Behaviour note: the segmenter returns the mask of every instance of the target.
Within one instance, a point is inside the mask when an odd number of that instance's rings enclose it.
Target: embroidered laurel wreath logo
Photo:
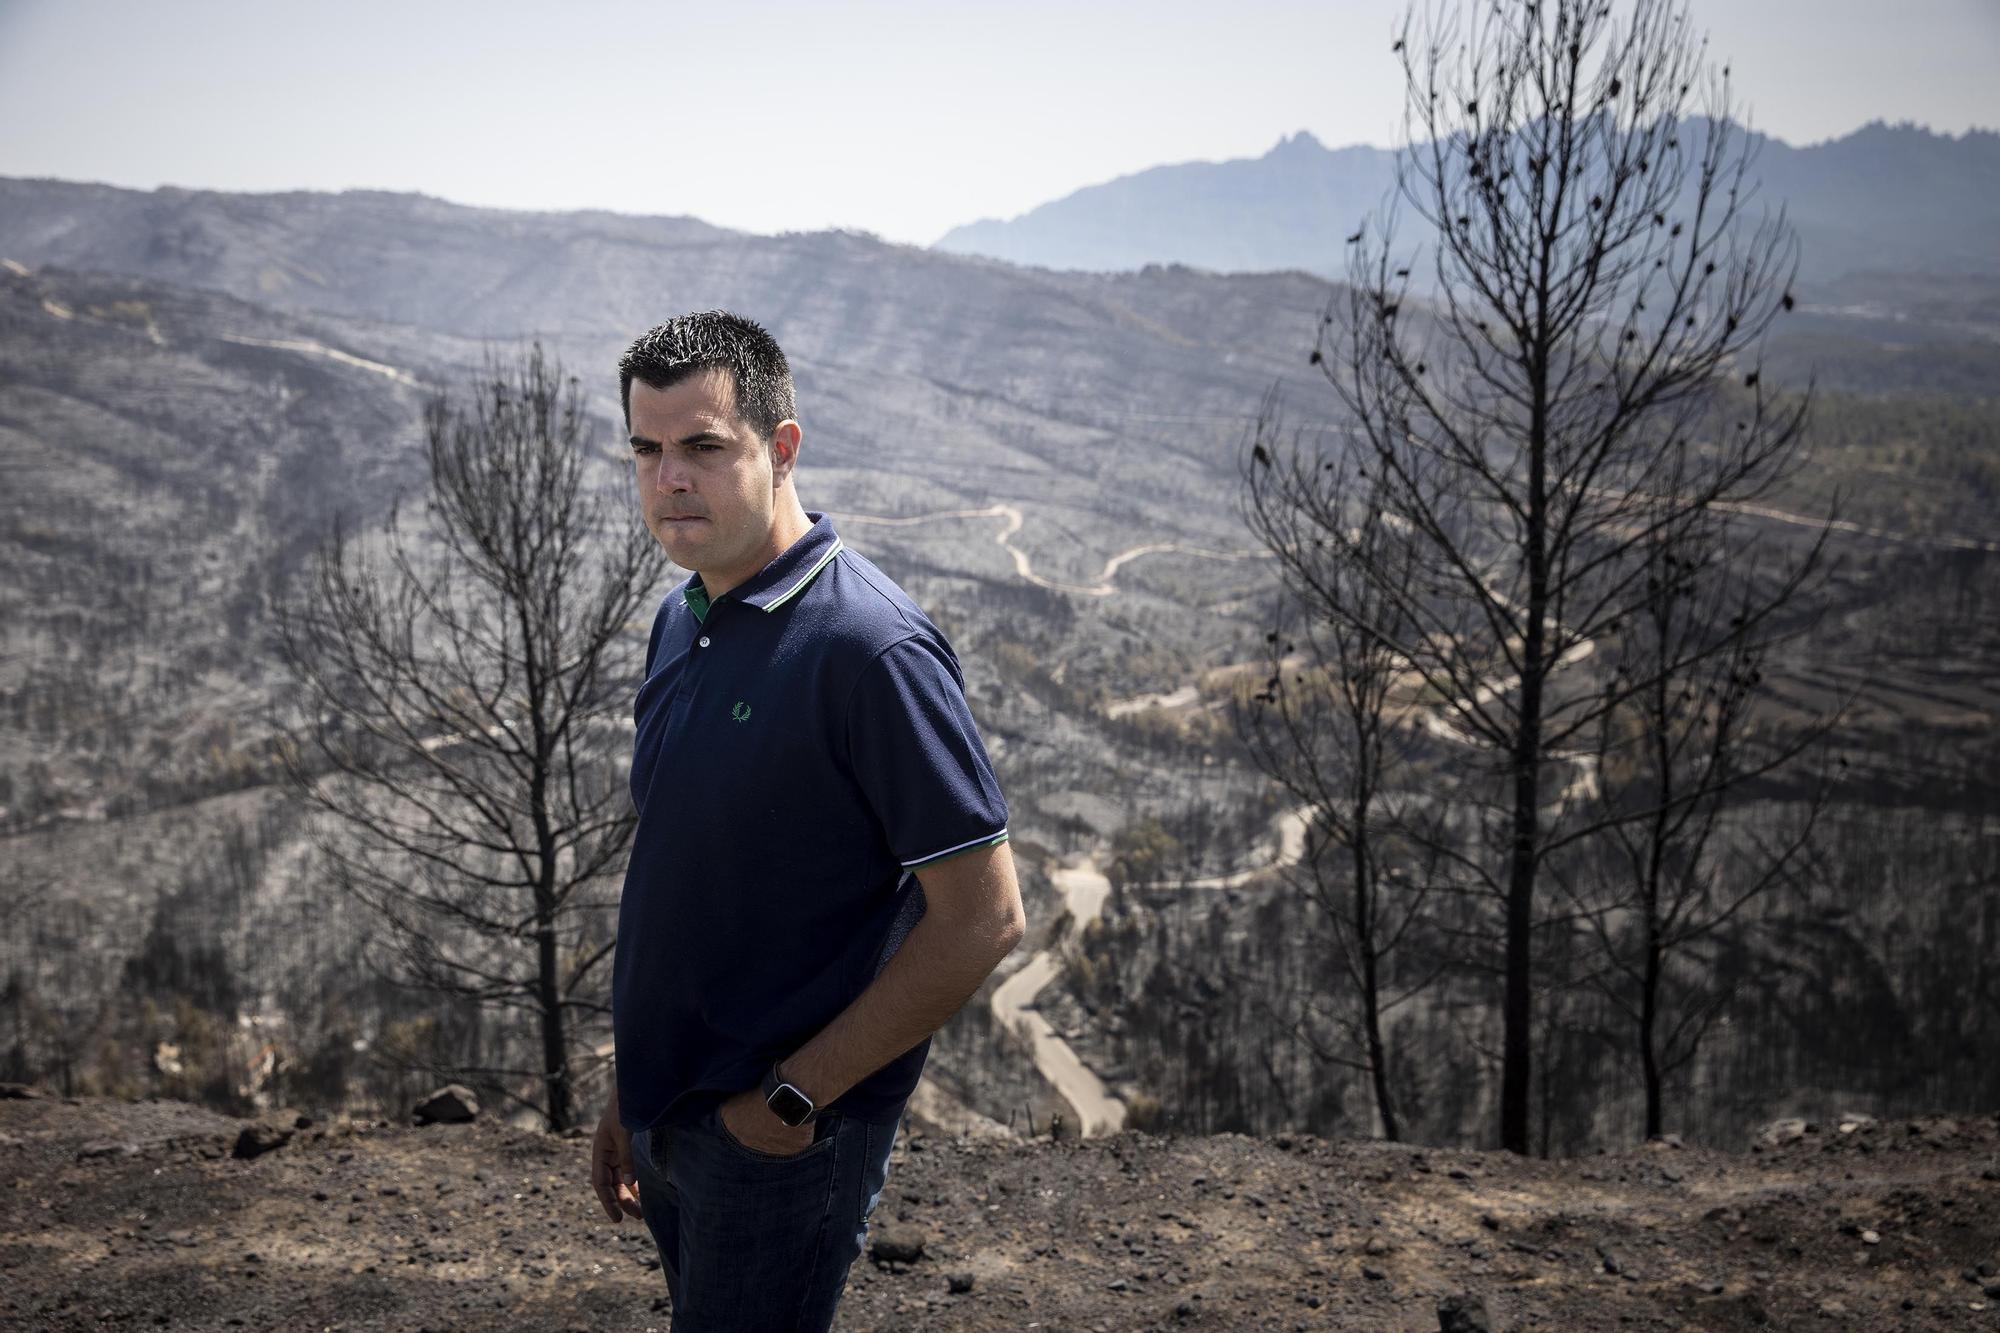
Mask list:
[[[751,715],[751,708],[746,702],[738,701],[731,710],[731,717],[739,723],[747,721]]]

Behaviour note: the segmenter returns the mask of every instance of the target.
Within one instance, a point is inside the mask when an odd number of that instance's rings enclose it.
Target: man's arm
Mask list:
[[[948,858],[915,871],[926,898],[925,913],[873,982],[823,1029],[781,1064],[784,1077],[823,1107],[937,1030],[956,1012],[1025,935],[1025,918],[1009,846],[1005,842]],[[738,1138],[753,1147],[780,1154],[802,1151],[812,1140],[811,1126],[788,1127],[764,1106],[760,1089],[750,1089],[725,1103],[726,1123]]]

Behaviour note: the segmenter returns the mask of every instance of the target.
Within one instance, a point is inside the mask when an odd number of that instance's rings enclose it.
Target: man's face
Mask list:
[[[662,390],[635,379],[629,389],[630,432],[639,498],[650,531],[673,562],[700,573],[710,597],[718,597],[757,572],[783,549],[775,534],[776,499],[796,456],[798,429],[795,423],[782,423],[767,441],[737,415],[733,377],[724,369],[709,369],[682,379]]]

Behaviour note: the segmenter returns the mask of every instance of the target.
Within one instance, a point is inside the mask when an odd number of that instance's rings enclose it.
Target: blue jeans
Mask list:
[[[768,1155],[737,1142],[712,1109],[691,1127],[660,1126],[633,1134],[631,1148],[644,1219],[657,1245],[671,1296],[674,1333],[741,1330],[746,1333],[823,1332],[830,1328],[850,1266],[862,1250],[870,1217],[886,1181],[888,1161],[899,1123],[876,1125],[830,1111],[816,1120],[812,1146],[790,1157]]]

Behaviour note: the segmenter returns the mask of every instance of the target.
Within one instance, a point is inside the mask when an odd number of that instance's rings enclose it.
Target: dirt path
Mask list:
[[[996,1020],[1009,1029],[1027,1032],[1037,1069],[1076,1112],[1076,1124],[1082,1138],[1117,1133],[1124,1125],[1125,1107],[1034,1006],[1041,991],[1057,977],[1061,965],[1058,941],[1039,953],[994,991],[990,1004]],[[1066,938],[1074,937],[1099,917],[1110,892],[1110,883],[1093,858],[1088,855],[1074,864],[1053,869],[1051,879],[1063,894],[1072,922]],[[1215,876],[1140,886],[1145,888],[1226,889],[1296,861],[1303,852],[1307,815],[1303,808],[1283,813],[1275,821],[1280,851],[1270,863]]]
[[[996,1020],[1011,1030],[1024,1030],[1030,1039],[1037,1069],[1076,1112],[1074,1124],[1083,1138],[1118,1132],[1124,1125],[1125,1108],[1034,1006],[1039,994],[1057,975],[1061,962],[1054,946],[1038,953],[992,993],[991,1007]],[[1050,876],[1063,893],[1072,919],[1071,935],[1099,916],[1110,889],[1109,882],[1090,857],[1074,866],[1055,869]]]
[[[1056,977],[1060,962],[1054,950],[1044,950],[994,992],[992,1004],[995,1017],[1012,1029],[1024,1031],[1029,1038],[1037,1070],[1073,1108],[1079,1137],[1096,1137],[1116,1132],[1124,1126],[1125,1107],[1053,1029],[1046,1017],[1033,1007],[1036,995]]]
[[[1141,887],[1152,889],[1168,888],[1224,890],[1241,886],[1258,876],[1295,864],[1302,857],[1311,807],[1301,806],[1277,816],[1274,822],[1279,841],[1278,855],[1265,864],[1216,875],[1146,885]]]
[[[1599,791],[1597,757],[1586,752],[1567,755],[1550,755],[1551,759],[1576,764],[1577,770],[1556,797],[1556,805],[1565,806],[1595,797]],[[1461,725],[1443,709],[1433,709],[1422,713],[1419,725],[1432,736],[1461,744],[1472,744]],[[1475,703],[1483,704],[1518,684],[1518,675],[1495,678],[1480,686],[1474,695]],[[1558,658],[1552,669],[1557,670],[1585,660],[1595,653],[1595,640],[1583,640],[1573,645]]]
[[[994,539],[1009,555],[1018,576],[1037,587],[1084,596],[1109,597],[1119,591],[1112,579],[1123,566],[1143,556],[1166,553],[1189,554],[1211,559],[1239,560],[1267,558],[1267,552],[1220,551],[1177,543],[1148,543],[1135,546],[1108,558],[1096,582],[1080,585],[1047,578],[1035,572],[1029,555],[1012,541],[1026,523],[1024,513],[1015,505],[1000,503],[983,508],[952,510],[907,517],[887,517],[841,512],[831,515],[840,524],[891,527],[921,526],[941,521],[998,517],[1002,524]]]
[[[1839,519],[1828,523],[1826,519],[1792,513],[1767,506],[1744,502],[1716,501],[1711,503],[1711,508],[1798,526],[1817,528],[1828,525],[1833,531],[1869,537],[1901,544],[1930,547],[1936,549],[1952,549],[1991,552],[2000,551],[2000,541],[1974,539],[1948,535],[1929,535],[1902,533]]]
[[[266,339],[234,334],[224,333],[219,335],[221,340],[247,346],[256,346],[302,353],[322,357],[382,375],[400,384],[415,385],[420,382],[407,372],[393,366],[359,357],[309,339]]]
[[[1200,686],[1189,684],[1168,692],[1149,693],[1111,701],[1105,708],[1105,716],[1114,719],[1156,708],[1165,709],[1185,708],[1200,701]]]

